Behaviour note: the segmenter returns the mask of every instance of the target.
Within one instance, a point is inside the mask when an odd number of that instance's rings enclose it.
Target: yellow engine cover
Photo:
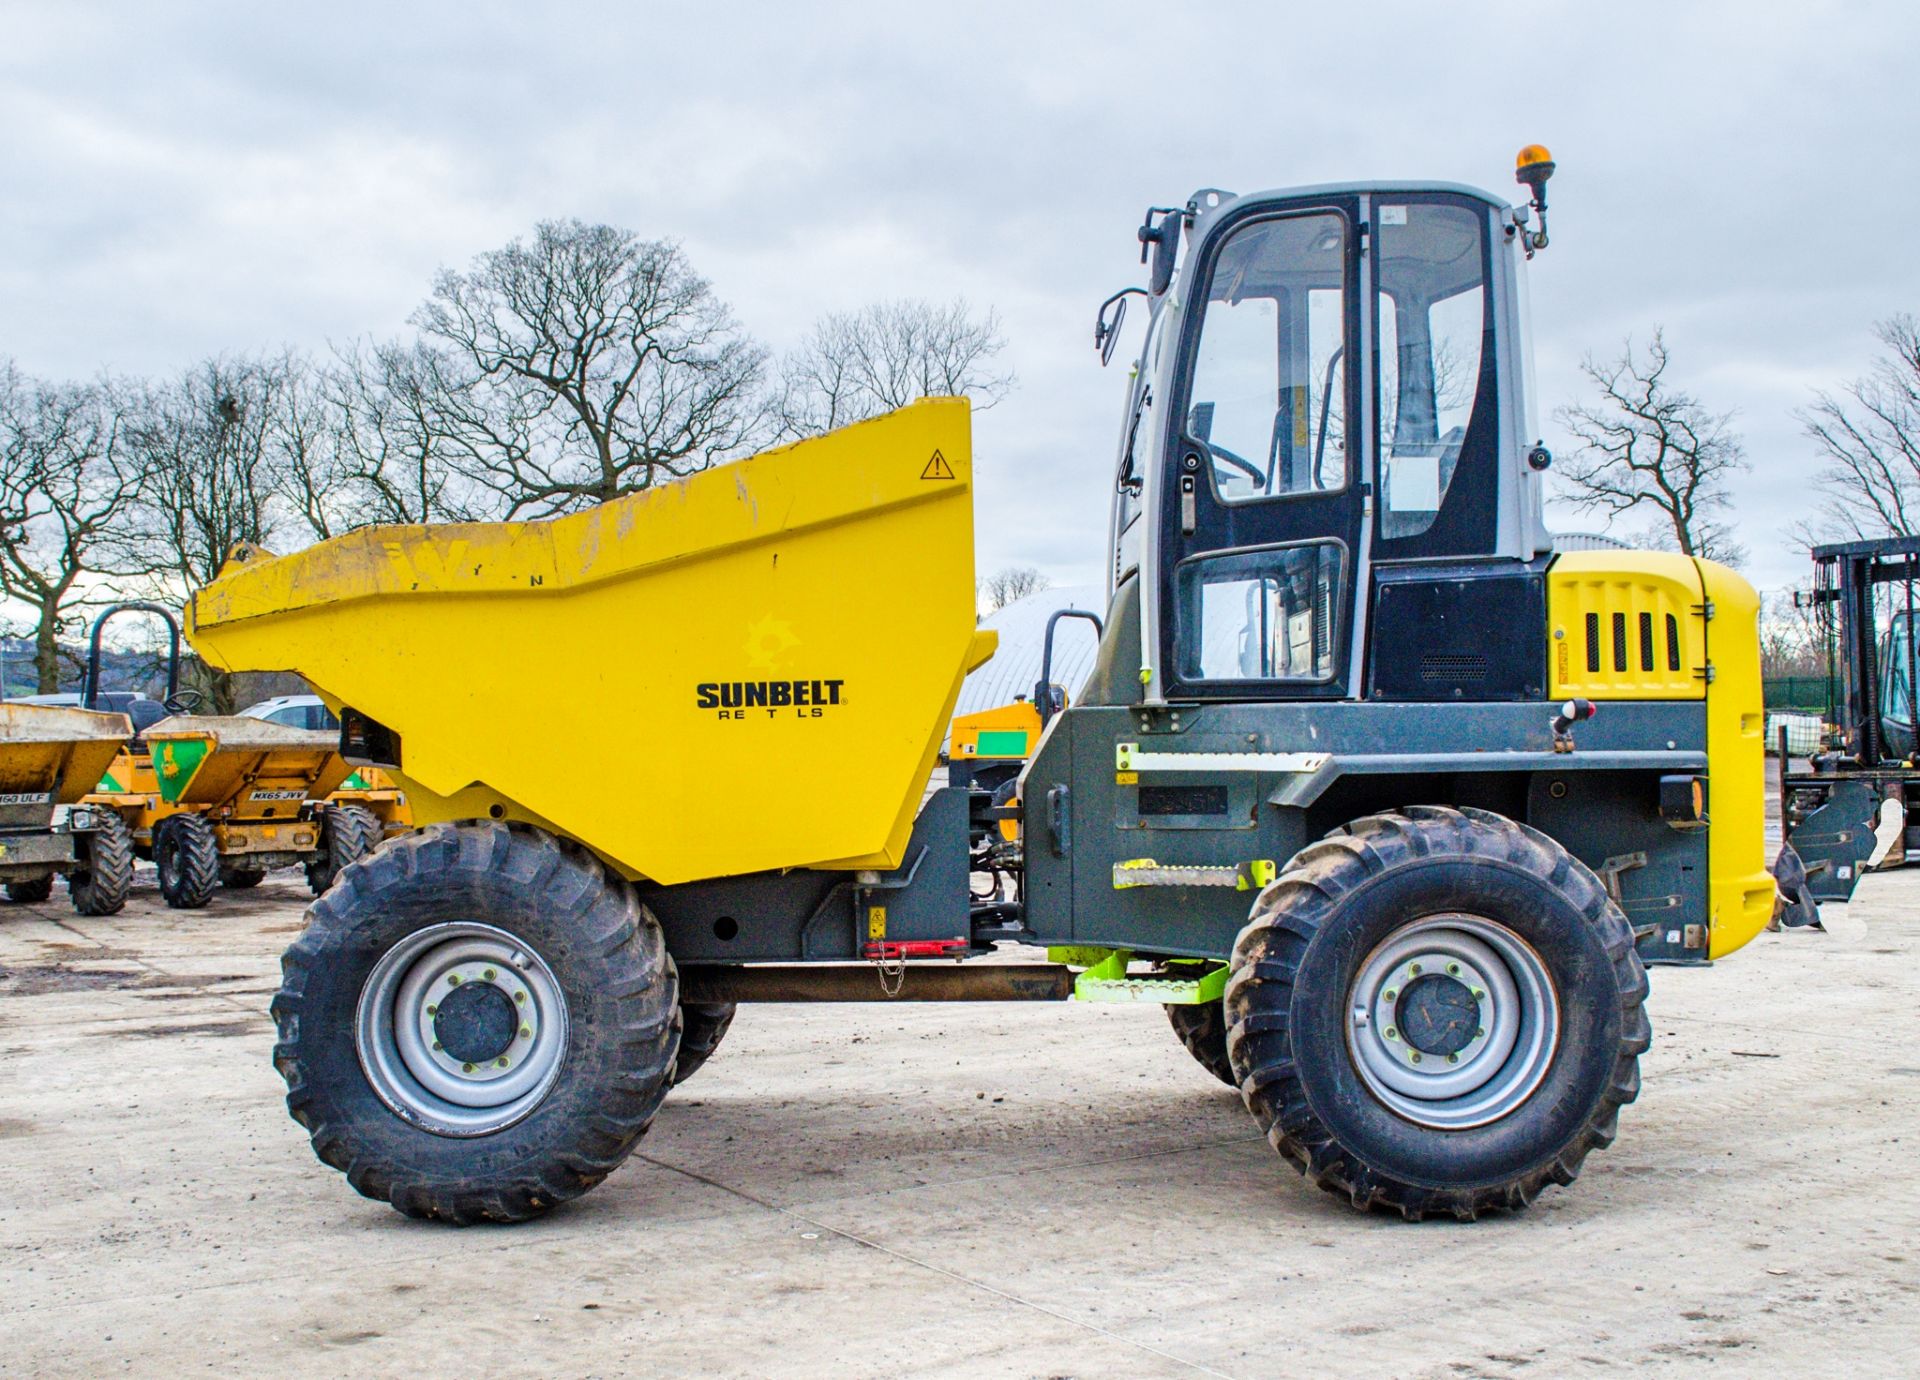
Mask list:
[[[898,865],[963,675],[991,655],[993,636],[975,631],[969,403],[943,398],[561,518],[539,522],[367,528],[283,559],[242,551],[188,607],[187,635],[201,656],[220,668],[297,670],[336,708],[348,704],[398,733],[398,774],[420,823],[494,814],[531,820],[583,842],[624,872],[668,883],[802,865],[866,869]]]
[[[1555,559],[1549,574],[1550,683],[1554,699],[1705,700],[1708,763],[1710,910],[1709,957],[1719,957],[1746,944],[1766,926],[1772,914],[1776,888],[1766,868],[1764,836],[1764,717],[1758,634],[1759,599],[1751,585],[1736,573],[1713,562],[1669,553],[1600,550],[1563,553]]]

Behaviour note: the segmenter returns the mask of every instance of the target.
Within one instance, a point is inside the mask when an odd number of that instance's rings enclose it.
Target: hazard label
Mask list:
[[[949,480],[955,477],[953,471],[941,452],[937,449],[932,455],[921,475],[922,480]]]

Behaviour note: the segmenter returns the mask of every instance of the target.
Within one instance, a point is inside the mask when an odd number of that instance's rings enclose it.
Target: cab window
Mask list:
[[[1314,214],[1259,221],[1235,231],[1221,248],[1210,277],[1186,418],[1188,435],[1208,451],[1214,493],[1225,503],[1340,489],[1346,485],[1348,437],[1344,367],[1346,221],[1336,214]]]
[[[1264,681],[1325,682],[1335,676],[1341,626],[1344,550],[1338,542],[1318,542],[1197,558],[1183,563],[1176,575],[1181,621],[1191,632],[1183,641],[1182,678],[1191,681]]]
[[[1492,407],[1490,387],[1485,387],[1488,315],[1482,214],[1458,203],[1386,201],[1378,207],[1378,278],[1380,489],[1380,533],[1386,541],[1419,536],[1433,528],[1457,477],[1477,407]]]

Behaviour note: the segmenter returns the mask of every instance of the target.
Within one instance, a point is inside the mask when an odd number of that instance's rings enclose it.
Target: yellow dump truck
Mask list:
[[[1346,185],[1235,196],[1213,190],[1145,219],[1147,328],[1110,477],[1110,600],[1095,666],[1074,704],[1049,714],[1011,801],[965,785],[926,789],[964,675],[994,649],[975,627],[970,413],[964,399],[931,402],[548,522],[370,528],[283,558],[244,548],[189,607],[189,637],[214,666],[298,671],[338,713],[347,757],[393,774],[424,827],[343,870],[284,959],[275,1060],[319,1158],[401,1212],[459,1223],[524,1219],[586,1191],[617,1167],[737,1002],[1080,999],[1161,1005],[1203,1069],[1232,1085],[1282,1157],[1349,1203],[1414,1219],[1520,1209],[1613,1139],[1649,1040],[1646,964],[1703,964],[1736,951],[1768,923],[1776,893],[1764,865],[1757,598],[1737,574],[1665,552],[1558,552],[1540,521],[1545,452],[1530,434],[1519,282],[1543,243],[1545,150],[1520,161],[1530,207],[1447,184]],[[971,842],[1010,822],[1022,839],[1011,895],[970,895]],[[1101,313],[1103,352],[1115,337],[1121,293]],[[962,963],[1011,942],[1022,961]]]
[[[30,704],[0,703],[0,877],[8,900],[39,903],[50,899],[55,877],[65,876],[73,909],[84,915],[101,916],[117,913],[124,904],[133,875],[133,840],[117,812],[88,807],[83,801],[131,737],[134,729],[126,714]]]
[[[218,886],[250,888],[276,867],[303,865],[317,895],[344,868],[379,842],[378,823],[365,809],[327,805],[327,799],[351,774],[333,735],[237,716],[175,715],[146,730],[147,764],[164,815],[152,824],[152,848],[163,899],[176,909],[206,906]]]

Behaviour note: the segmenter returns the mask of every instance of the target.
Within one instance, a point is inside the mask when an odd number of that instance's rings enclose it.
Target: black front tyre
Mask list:
[[[208,905],[220,881],[220,861],[214,828],[208,819],[198,813],[181,813],[169,817],[156,826],[154,851],[160,889],[167,906],[180,909],[197,909]]]
[[[1620,1109],[1639,1092],[1638,1056],[1648,1047],[1647,985],[1629,926],[1595,874],[1539,832],[1489,812],[1419,807],[1360,820],[1300,853],[1260,898],[1236,945],[1226,996],[1229,1054],[1244,1100],[1275,1147],[1315,1182],[1360,1207],[1394,1209],[1410,1220],[1526,1207],[1548,1183],[1571,1184],[1589,1151],[1612,1143]]]
[[[677,976],[659,926],[628,883],[584,850],[526,825],[471,822],[410,834],[348,868],[310,908],[305,931],[283,958],[283,985],[272,1006],[279,1034],[274,1063],[288,1083],[288,1107],[322,1161],[344,1172],[355,1190],[412,1216],[459,1224],[523,1221],[588,1191],[621,1164],[645,1131],[669,1086],[678,1045]]]
[[[43,902],[49,899],[52,893],[53,879],[50,875],[41,877],[5,882],[4,887],[5,896],[12,902],[29,904]]]
[[[99,917],[114,915],[124,907],[131,888],[134,872],[135,850],[131,829],[119,812],[101,811],[94,829],[82,835],[81,854],[82,867],[68,874],[69,904],[81,915]]]

